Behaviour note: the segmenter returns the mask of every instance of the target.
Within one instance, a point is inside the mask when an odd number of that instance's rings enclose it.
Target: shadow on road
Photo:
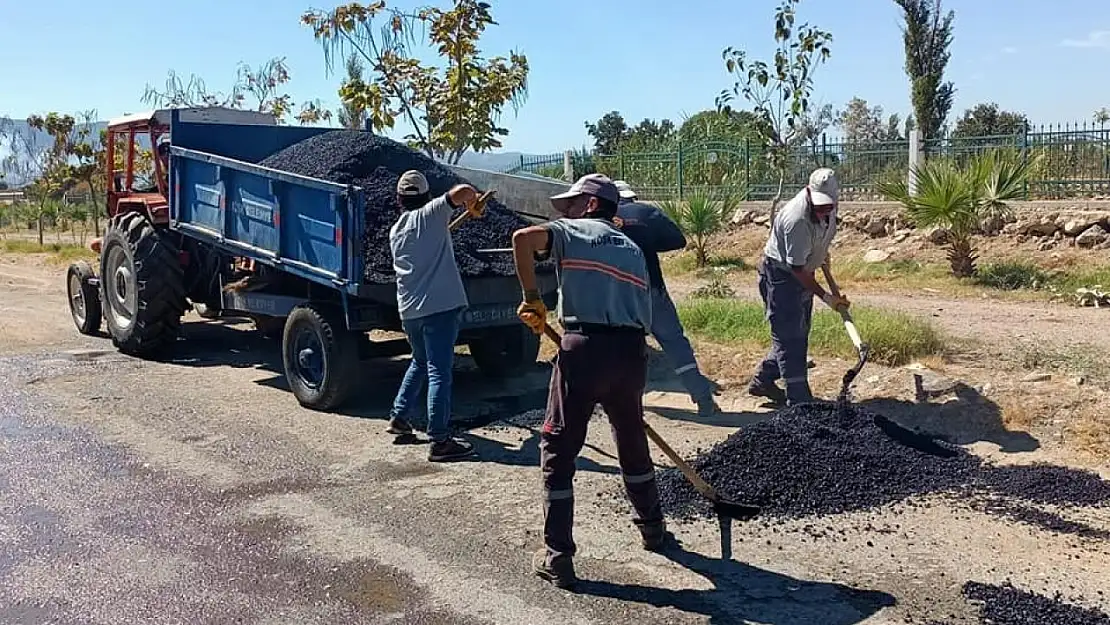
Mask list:
[[[1008,430],[1004,425],[1000,407],[973,388],[963,383],[956,383],[948,393],[955,398],[948,401],[932,401],[920,396],[916,402],[885,398],[878,398],[861,401],[857,404],[871,412],[886,416],[904,426],[932,434],[954,444],[963,445],[984,441],[998,445],[1003,452],[1014,453],[1034,451],[1040,447],[1039,441],[1028,432]]]
[[[678,590],[600,580],[582,580],[575,590],[582,594],[675,609],[709,617],[708,623],[716,624],[750,622],[772,625],[853,625],[869,618],[883,608],[895,605],[895,597],[884,592],[856,589],[842,584],[805,581],[731,560],[716,560],[684,549],[680,544],[674,542],[661,553],[668,559],[708,580],[713,587],[707,590],[682,589]]]

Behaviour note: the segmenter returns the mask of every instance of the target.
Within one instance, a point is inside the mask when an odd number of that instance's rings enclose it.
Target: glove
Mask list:
[[[827,293],[821,298],[829,307],[835,311],[847,311],[851,304],[849,300],[842,295],[835,295],[831,293]]]
[[[517,310],[517,314],[521,321],[537,335],[542,335],[546,324],[547,314],[547,308],[543,301],[537,297],[525,299],[520,305]]]

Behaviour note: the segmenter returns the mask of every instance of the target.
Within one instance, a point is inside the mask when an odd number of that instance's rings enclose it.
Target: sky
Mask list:
[[[133,0],[83,0],[0,0],[0,115],[21,118],[36,112],[97,110],[101,119],[146,109],[141,100],[145,85],[163,86],[168,69],[203,78],[210,88],[226,90],[233,82],[239,61],[257,66],[274,57],[285,57],[293,77],[287,88],[296,103],[317,99],[335,109],[342,67],[329,75],[322,50],[299,18],[306,8],[332,9],[340,0],[196,0],[163,3]],[[501,121],[511,130],[502,150],[547,154],[588,144],[584,123],[617,109],[631,125],[645,118],[668,118],[677,121],[713,105],[715,95],[732,84],[720,56],[726,45],[744,49],[754,58],[769,58],[773,50],[773,15],[778,0],[557,0],[489,0],[499,25],[489,28],[480,45],[489,57],[515,49],[527,54],[530,66],[528,99],[516,115],[509,109]],[[1105,0],[944,0],[945,7],[957,12],[947,76],[957,87],[952,117],[979,102],[994,101],[1004,109],[1025,112],[1034,124],[1090,122],[1094,110],[1110,106],[1110,82],[1104,78],[1110,62],[1110,3]],[[903,117],[910,108],[898,9],[892,0],[801,0],[798,19],[833,33],[832,59],[815,74],[814,102],[840,108],[855,95]],[[406,9],[422,3],[390,0],[387,4]]]

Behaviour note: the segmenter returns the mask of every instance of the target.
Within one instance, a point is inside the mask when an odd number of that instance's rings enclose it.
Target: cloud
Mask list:
[[[1065,47],[1088,48],[1110,48],[1110,30],[1102,30],[1100,31],[1093,31],[1087,35],[1086,39],[1066,39],[1062,41],[1060,45]]]
[[[1011,46],[1006,46],[1001,49],[1002,54],[1015,54],[1018,52],[1018,48]]]

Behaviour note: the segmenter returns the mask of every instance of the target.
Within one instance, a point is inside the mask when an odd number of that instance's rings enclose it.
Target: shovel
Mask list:
[[[728,519],[735,519],[741,521],[749,520],[757,516],[761,511],[758,506],[734,502],[722,498],[711,485],[704,481],[688,463],[684,461],[662,437],[644,420],[644,426],[646,434],[675,465],[700,494],[710,501],[721,525],[723,535],[729,530]],[[543,330],[544,334],[558,346],[561,345],[561,335],[545,322]]]
[[[862,341],[860,335],[848,310],[844,309],[836,311],[841,315],[847,333],[858,353],[858,362],[846,372],[842,380],[842,385],[837,401],[842,404],[847,402],[849,387],[859,374],[868,359],[870,346]],[[835,282],[827,265],[822,265],[822,270],[830,290],[834,296],[840,297],[840,292],[838,286]]]
[[[454,231],[466,221],[472,217],[480,217],[483,213],[486,205],[496,192],[493,190],[487,190],[481,194],[472,206],[468,206],[464,212],[452,221],[449,225],[449,231]]]

